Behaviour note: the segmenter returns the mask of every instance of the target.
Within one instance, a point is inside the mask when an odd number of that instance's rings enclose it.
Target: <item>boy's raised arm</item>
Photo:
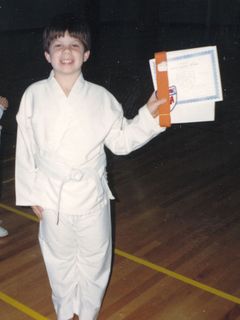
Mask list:
[[[112,127],[108,135],[105,140],[105,145],[114,153],[120,155],[125,155],[143,146],[149,141],[167,128],[160,127],[159,122],[157,117],[158,113],[158,109],[160,105],[165,103],[165,100],[158,100],[154,92],[149,99],[146,105],[141,108],[136,116],[132,119],[126,119],[123,115],[122,109],[121,114],[115,122]]]

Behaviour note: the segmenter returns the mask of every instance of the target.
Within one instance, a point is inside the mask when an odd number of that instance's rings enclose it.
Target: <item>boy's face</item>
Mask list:
[[[55,76],[70,75],[77,76],[81,73],[81,69],[83,64],[89,58],[90,51],[85,51],[83,45],[79,39],[71,37],[67,31],[63,37],[55,38],[50,45],[49,52],[45,52],[45,56],[47,60],[52,66],[54,70]]]

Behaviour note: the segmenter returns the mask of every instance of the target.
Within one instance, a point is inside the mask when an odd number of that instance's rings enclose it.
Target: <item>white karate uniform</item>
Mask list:
[[[69,95],[66,96],[55,79],[52,71],[49,78],[35,83],[27,88],[23,96],[17,117],[18,126],[16,160],[16,204],[26,206],[38,205],[44,208],[44,217],[40,224],[39,239],[53,293],[53,301],[59,320],[66,320],[72,317],[73,312],[78,314],[82,320],[91,320],[96,319],[108,281],[111,263],[111,228],[109,204],[109,199],[113,198],[107,184],[106,175],[106,159],[104,145],[114,153],[119,155],[126,154],[142,146],[165,129],[160,127],[157,120],[152,117],[146,106],[142,107],[136,117],[130,121],[124,118],[121,106],[111,94],[104,88],[84,80],[82,74],[76,81]]]

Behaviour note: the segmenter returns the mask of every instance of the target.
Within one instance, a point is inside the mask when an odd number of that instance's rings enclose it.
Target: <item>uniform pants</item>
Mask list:
[[[97,211],[88,215],[65,215],[61,214],[59,224],[56,224],[57,216],[55,212],[46,210],[43,218],[40,223],[39,236],[40,245],[47,271],[52,291],[52,299],[58,320],[66,320],[71,319],[74,313],[78,315],[81,320],[96,320],[109,278],[111,266],[112,249],[110,207],[108,202],[104,207]]]

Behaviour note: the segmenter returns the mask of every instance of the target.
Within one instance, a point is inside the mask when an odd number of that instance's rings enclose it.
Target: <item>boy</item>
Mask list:
[[[43,36],[45,56],[53,69],[48,79],[40,81],[30,86],[24,93],[17,116],[18,128],[16,160],[16,205],[32,206],[33,211],[40,218],[39,240],[51,287],[53,303],[59,320],[69,320],[76,313],[81,320],[92,320],[97,318],[110,273],[112,249],[111,240],[111,226],[109,204],[109,199],[114,199],[106,181],[106,158],[104,145],[117,154],[126,154],[140,147],[165,129],[159,127],[156,116],[159,105],[164,101],[158,101],[153,94],[146,106],[140,109],[139,114],[131,121],[124,118],[121,106],[111,94],[103,88],[84,80],[82,73],[82,64],[88,60],[90,53],[90,34],[86,23],[71,15],[62,15],[55,18],[45,30]]]
[[[8,106],[8,101],[6,97],[0,96],[0,118],[1,120],[4,111],[7,110]],[[0,226],[0,238],[4,237],[8,235],[8,231],[4,228]],[[0,124],[0,126],[0,140],[1,138],[1,130],[2,128]]]

